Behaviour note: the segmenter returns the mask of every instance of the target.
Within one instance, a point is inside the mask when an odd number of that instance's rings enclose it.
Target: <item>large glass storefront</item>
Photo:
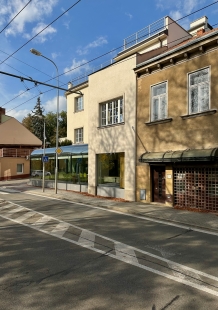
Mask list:
[[[61,147],[62,151],[61,155],[58,155],[58,181],[66,181],[71,182],[75,184],[88,184],[88,145],[75,145],[69,146]],[[31,175],[35,178],[41,178],[42,176],[43,163],[42,161],[43,153],[43,149],[39,149],[41,150],[36,150],[32,152],[30,159],[31,167]],[[45,162],[45,178],[51,180],[55,178],[55,148],[49,148],[45,150],[45,155],[48,156],[48,162]]]
[[[113,153],[109,154],[101,154],[97,155],[98,169],[98,186],[108,186],[112,187],[125,188],[124,181],[125,161],[125,157],[124,153]]]

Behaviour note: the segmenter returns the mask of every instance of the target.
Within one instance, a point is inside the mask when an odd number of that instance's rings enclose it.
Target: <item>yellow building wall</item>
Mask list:
[[[20,178],[24,177],[28,177],[30,173],[30,160],[26,160],[25,158],[19,158],[7,157],[3,157],[5,158],[0,158],[0,180],[9,179]],[[23,173],[17,173],[17,164],[23,164]]]
[[[215,50],[186,61],[138,78],[137,85],[137,133],[141,140],[137,139],[137,160],[145,152],[145,148],[149,152],[153,152],[173,150],[197,149],[217,147],[218,143],[218,113],[211,115],[201,116],[182,120],[181,115],[188,115],[188,73],[206,67],[210,67],[210,109],[218,109],[218,70],[217,65],[218,51]],[[148,126],[144,123],[150,121],[150,100],[151,86],[155,84],[163,82],[168,81],[168,117],[173,119],[171,122]],[[141,173],[146,165],[142,163],[138,163],[137,172],[137,194],[143,183],[147,186],[148,182],[147,177],[144,173]],[[167,191],[172,192],[172,185],[173,179],[166,179],[166,185]],[[147,195],[147,201],[149,201],[149,195]]]

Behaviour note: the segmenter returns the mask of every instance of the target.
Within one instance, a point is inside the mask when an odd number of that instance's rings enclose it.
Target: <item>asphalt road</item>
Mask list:
[[[94,207],[22,193],[0,193],[0,198],[7,200],[0,205],[0,309],[64,309],[150,309],[154,310],[165,309],[218,309],[218,271],[217,267],[218,255],[217,246],[218,236],[210,233],[202,233],[182,228],[178,226],[130,216]]]

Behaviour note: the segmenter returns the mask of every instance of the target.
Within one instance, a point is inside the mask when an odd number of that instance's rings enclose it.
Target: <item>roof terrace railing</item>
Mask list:
[[[130,36],[125,39],[124,38],[124,43],[123,50],[125,50],[130,47],[148,38],[153,36],[158,33],[166,29],[166,17],[164,17],[151,24],[137,32]]]

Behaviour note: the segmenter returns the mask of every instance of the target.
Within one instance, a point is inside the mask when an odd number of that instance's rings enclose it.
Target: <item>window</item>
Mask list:
[[[120,99],[113,100],[109,102],[101,104],[100,106],[101,110],[101,126],[113,125],[114,124],[121,123],[124,121],[123,104],[123,100],[122,98],[118,98]]]
[[[75,98],[75,111],[77,112],[83,110],[83,96],[82,96]]]
[[[163,119],[167,118],[167,82],[162,83],[154,86],[153,85],[151,91],[152,95],[151,104],[151,121],[154,121]]]
[[[101,154],[97,155],[98,175],[98,186],[116,187],[123,188],[124,188],[125,166],[125,154],[123,153],[112,153],[108,154],[104,153],[105,154]]]
[[[23,172],[23,164],[17,164],[17,174],[22,174]]]
[[[77,128],[79,129],[75,129],[75,143],[79,143],[83,142],[83,128]]]
[[[189,74],[189,114],[197,113],[209,110],[209,86],[210,88],[209,81],[209,68],[206,68],[193,73]]]

